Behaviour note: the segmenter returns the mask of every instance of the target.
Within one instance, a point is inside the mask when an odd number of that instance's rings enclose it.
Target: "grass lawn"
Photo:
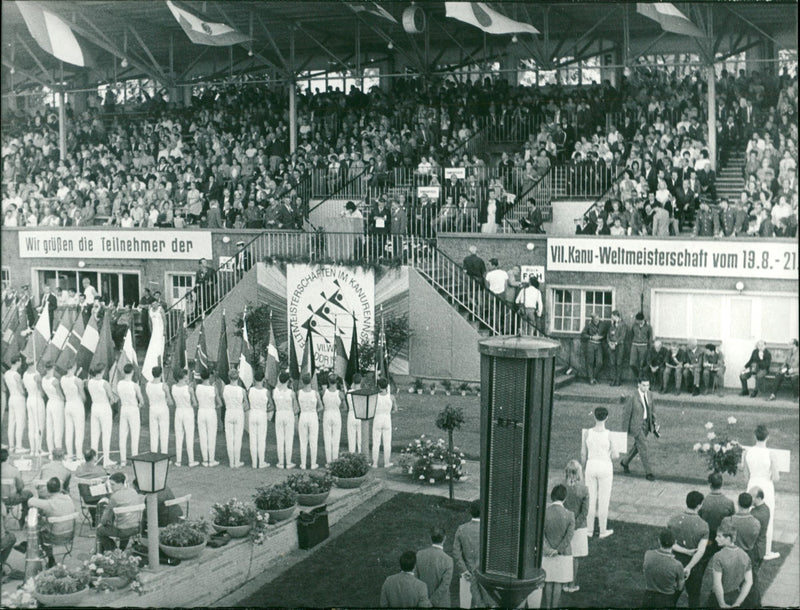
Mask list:
[[[445,552],[452,553],[453,534],[458,526],[469,519],[467,502],[449,503],[446,499],[418,494],[399,493],[329,544],[323,546],[251,596],[240,602],[238,606],[319,607],[377,607],[381,585],[386,577],[397,572],[399,554],[406,549],[419,549],[429,545],[428,530],[434,523],[446,529]],[[562,594],[562,604],[574,607],[637,607],[642,597],[641,567],[645,551],[656,546],[658,528],[619,522],[613,522],[615,534],[605,540],[591,539],[589,556],[581,561],[578,579],[581,589],[577,594]],[[771,582],[789,549],[788,545],[775,544],[782,558],[764,564],[760,576],[763,592]],[[458,580],[455,574],[450,592],[454,607],[458,606]]]

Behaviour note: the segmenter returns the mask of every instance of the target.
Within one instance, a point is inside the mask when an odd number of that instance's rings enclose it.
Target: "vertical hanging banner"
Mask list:
[[[287,299],[287,313],[290,339],[294,341],[296,352],[302,355],[309,330],[313,341],[316,367],[332,369],[334,361],[335,336],[339,335],[344,346],[351,346],[354,316],[358,342],[372,341],[375,315],[375,280],[373,271],[357,267],[329,265],[289,264],[286,271]]]

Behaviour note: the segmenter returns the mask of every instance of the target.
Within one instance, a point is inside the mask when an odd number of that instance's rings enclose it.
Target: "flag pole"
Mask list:
[[[336,348],[336,339],[338,335],[337,332],[338,314],[334,316],[334,329],[333,352],[333,357],[332,372],[335,372],[336,368],[336,361],[337,357]]]

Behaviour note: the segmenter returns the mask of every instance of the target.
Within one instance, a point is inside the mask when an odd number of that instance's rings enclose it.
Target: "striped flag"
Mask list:
[[[707,37],[693,22],[671,3],[637,3],[636,8],[637,12],[642,15],[659,23],[661,27],[664,31],[671,32],[676,34],[700,38]]]
[[[40,314],[34,327],[28,337],[27,343],[21,353],[25,357],[27,362],[37,364],[37,370],[43,370],[42,363],[42,357],[50,340],[51,333],[49,313],[45,307]]]
[[[347,367],[344,378],[348,387],[352,385],[354,374],[359,373],[360,366],[359,359],[358,338],[355,314],[353,317],[353,325],[349,358],[347,361]]]
[[[109,308],[105,308],[102,323],[100,330],[98,343],[90,363],[89,370],[93,369],[101,365],[104,367],[104,379],[110,379],[111,368],[115,361],[114,346],[110,328],[111,322],[112,312]]]
[[[246,390],[249,389],[253,382],[253,369],[251,364],[252,354],[252,349],[250,344],[247,330],[246,311],[243,317],[243,326],[242,343],[239,361],[239,377]]]
[[[204,325],[204,320],[201,320],[200,325],[198,340],[195,351],[195,372],[198,374],[209,370],[208,351],[207,349]]]
[[[159,309],[146,311],[146,315],[150,315],[150,320],[151,336],[142,366],[142,374],[147,381],[153,380],[152,370],[154,366],[162,366],[165,343],[163,310]]]
[[[270,318],[269,341],[268,339],[267,352],[265,366],[265,379],[268,385],[273,388],[277,386],[279,371],[279,357],[272,325]],[[289,339],[290,343],[292,340],[291,335]]]
[[[538,30],[530,24],[513,20],[489,7],[485,2],[445,2],[446,16],[465,22],[491,34],[505,34],[522,33],[539,34]]]
[[[76,374],[83,379],[87,379],[89,374],[90,365],[99,342],[100,338],[99,331],[97,326],[98,322],[96,314],[93,313],[85,329],[77,350],[76,362],[78,367]]]
[[[75,314],[72,307],[66,307],[62,315],[55,332],[41,357],[42,362],[55,361],[63,348],[70,334],[71,329],[75,321]]]
[[[71,328],[70,333],[59,354],[56,361],[56,365],[63,370],[67,370],[76,362],[78,350],[85,330],[85,328],[82,314],[79,309],[76,313],[76,318]]]
[[[227,330],[225,312],[223,309],[220,330],[220,336],[218,346],[216,364],[216,370],[217,378],[226,384],[229,383],[230,362],[228,353]]]
[[[166,2],[169,9],[181,27],[192,42],[196,44],[215,46],[229,46],[243,43],[251,39],[244,34],[224,23],[211,21],[192,10],[182,5],[178,6],[176,2],[168,0]]]
[[[62,19],[54,13],[35,2],[18,0],[16,4],[26,24],[31,35],[42,49],[60,60],[78,66],[84,67],[90,64],[88,54],[79,42],[70,26]]]

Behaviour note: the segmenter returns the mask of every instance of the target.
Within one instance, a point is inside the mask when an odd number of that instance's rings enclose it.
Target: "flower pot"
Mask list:
[[[460,393],[462,397],[465,397],[467,394],[468,393],[464,390],[461,390]]]
[[[302,506],[316,506],[324,503],[328,497],[330,492],[326,490],[326,492],[307,494],[298,493],[298,504]]]
[[[422,389],[418,389],[417,391],[416,389],[417,394],[421,395],[423,394],[423,390]]]
[[[337,477],[333,477],[337,487],[347,489],[352,489],[360,487],[361,485],[366,479],[368,475],[366,474],[360,477],[343,478]]]
[[[279,522],[284,521],[292,517],[296,507],[296,505],[283,509],[267,510],[272,520]]]
[[[166,545],[162,543],[159,544],[160,549],[168,556],[173,558],[182,559],[180,560],[194,558],[200,555],[206,547],[206,540],[203,543],[198,545],[185,547],[177,547]]]
[[[430,390],[430,395],[433,395],[431,396],[435,395],[436,391],[435,393],[435,390]]]
[[[94,586],[99,589],[119,590],[124,588],[129,585],[131,581],[128,577],[120,576],[113,576],[109,577],[104,577],[100,578],[96,581]]]
[[[83,597],[88,592],[88,587],[87,587],[79,591],[73,593],[55,594],[46,594],[35,591],[34,590],[33,595],[40,604],[44,606],[64,607],[71,606],[75,606]]]
[[[451,391],[446,390],[445,392],[446,396],[450,396],[451,395]]]
[[[413,387],[409,387],[408,389],[408,393],[410,394],[414,394],[415,390]]]
[[[216,523],[213,523],[213,527],[219,532],[227,532],[231,538],[242,538],[248,535],[252,526],[248,523],[243,525],[230,526],[220,525]]]

